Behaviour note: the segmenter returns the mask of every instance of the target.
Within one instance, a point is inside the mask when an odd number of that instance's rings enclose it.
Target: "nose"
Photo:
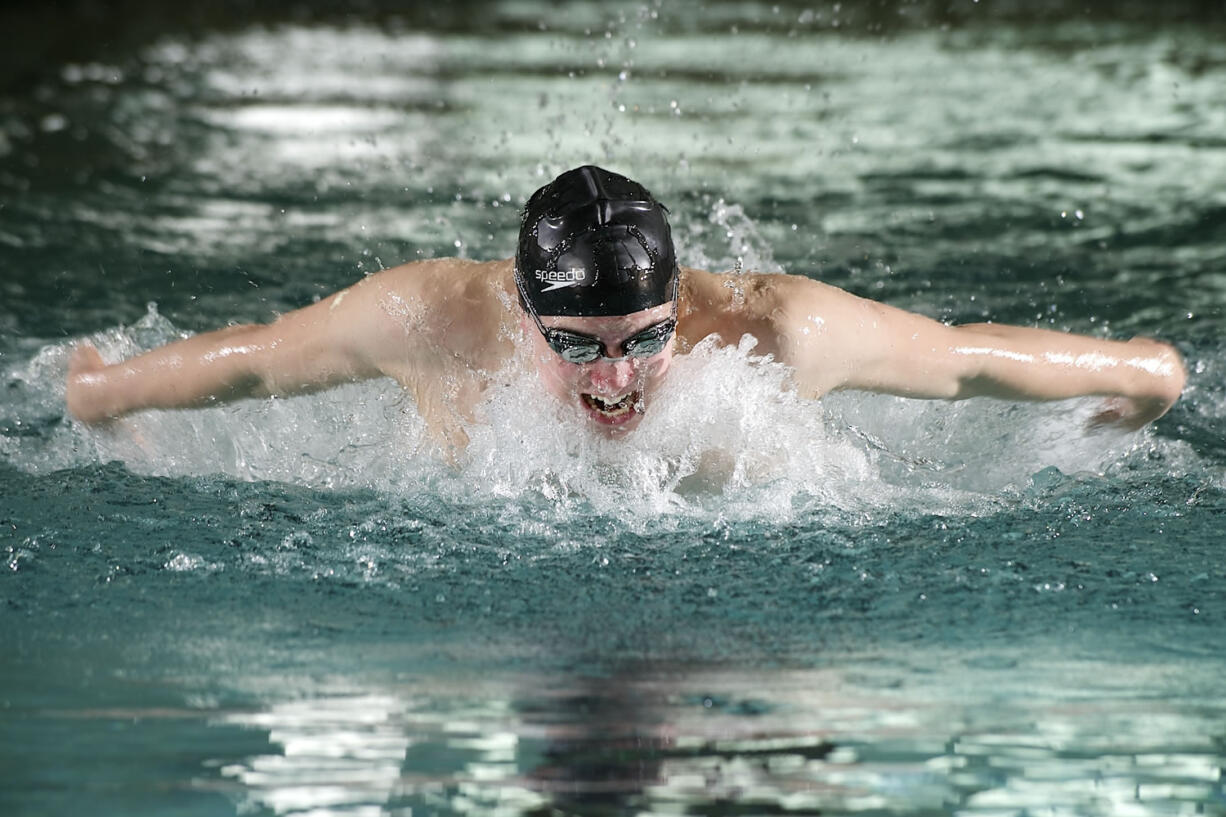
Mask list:
[[[615,396],[623,393],[633,380],[635,375],[636,365],[631,359],[614,360],[602,359],[591,364],[589,375],[592,386],[593,392],[607,396]]]

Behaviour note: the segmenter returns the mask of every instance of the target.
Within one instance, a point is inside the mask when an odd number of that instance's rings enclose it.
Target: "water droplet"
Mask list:
[[[46,132],[51,133],[62,131],[68,126],[68,121],[66,117],[58,113],[47,114],[42,120],[40,124],[42,129]]]

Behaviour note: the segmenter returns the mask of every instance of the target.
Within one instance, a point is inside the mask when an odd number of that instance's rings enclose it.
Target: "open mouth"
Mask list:
[[[607,398],[585,393],[581,395],[584,405],[600,419],[606,422],[617,423],[631,418],[636,411],[641,411],[641,405],[640,393],[636,391],[619,397]]]

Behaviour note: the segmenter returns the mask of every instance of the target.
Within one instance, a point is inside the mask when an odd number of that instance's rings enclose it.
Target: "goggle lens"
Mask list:
[[[606,347],[600,340],[592,337],[560,330],[547,330],[546,339],[552,350],[569,363],[576,364],[590,363],[601,357],[615,359],[608,355]],[[671,318],[637,333],[622,343],[625,358],[647,358],[658,354],[664,350],[675,329],[676,321]]]

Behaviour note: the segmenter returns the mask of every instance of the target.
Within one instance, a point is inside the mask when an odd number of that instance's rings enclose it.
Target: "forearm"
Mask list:
[[[71,414],[86,422],[95,422],[118,417],[146,408],[194,408],[267,393],[259,362],[267,344],[262,339],[266,326],[233,326],[182,340],[119,363],[70,372],[67,382],[66,401]]]
[[[988,324],[955,327],[948,353],[954,367],[962,372],[955,397],[986,395],[1013,399],[1050,400],[1084,396],[1119,397],[1134,401],[1152,419],[1164,413],[1182,392],[1186,375],[1180,354],[1170,345],[1142,337],[1127,341],[1112,341],[1046,330]]]

